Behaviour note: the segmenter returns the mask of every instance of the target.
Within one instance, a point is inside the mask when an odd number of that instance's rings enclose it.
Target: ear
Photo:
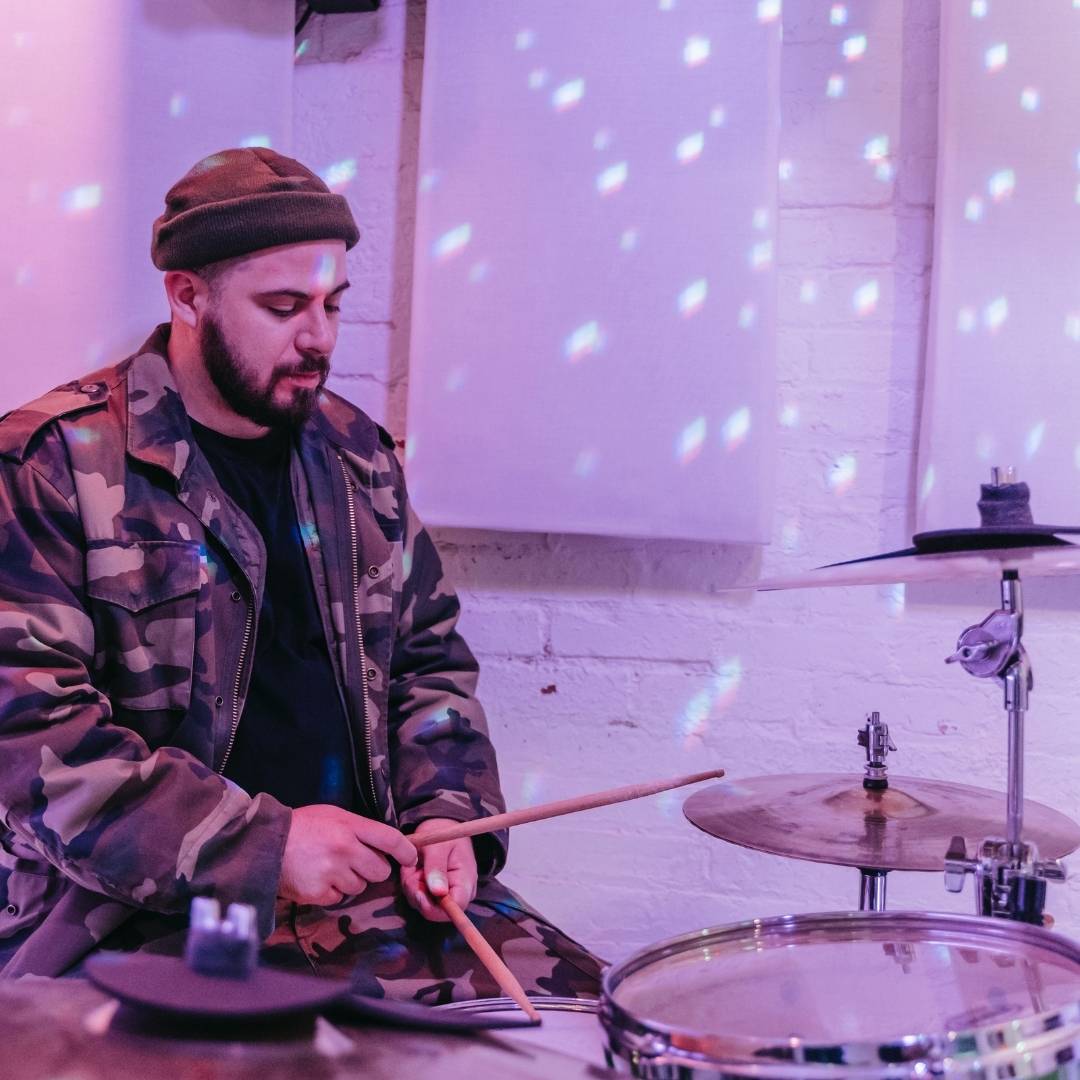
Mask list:
[[[197,328],[201,317],[209,302],[209,286],[195,272],[182,270],[170,270],[164,274],[164,287],[174,321],[182,322],[193,329]]]

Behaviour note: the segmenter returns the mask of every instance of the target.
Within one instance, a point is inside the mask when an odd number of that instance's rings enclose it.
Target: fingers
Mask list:
[[[382,823],[355,816],[354,831],[356,837],[361,843],[388,855],[404,867],[417,865],[418,851],[408,839],[396,829]]]
[[[366,846],[358,845],[349,860],[349,869],[367,882],[383,882],[389,878],[391,871],[390,861],[378,852]]]

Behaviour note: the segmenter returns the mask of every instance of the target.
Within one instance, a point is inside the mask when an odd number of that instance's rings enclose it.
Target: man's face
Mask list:
[[[266,428],[298,427],[313,413],[330,368],[330,358],[337,339],[340,296],[348,285],[345,275],[345,244],[341,241],[320,241],[265,249],[241,260],[211,285],[211,300],[199,324],[200,351],[208,374],[227,405],[236,413]]]

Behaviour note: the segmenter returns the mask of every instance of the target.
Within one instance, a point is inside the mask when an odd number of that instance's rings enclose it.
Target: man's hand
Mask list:
[[[369,883],[385,881],[392,871],[387,855],[405,867],[413,867],[417,861],[417,851],[406,837],[394,828],[330,805],[314,805],[293,809],[291,826],[285,844],[278,893],[282,897],[299,903],[325,906],[339,902],[343,897],[360,895]]]
[[[416,866],[401,866],[401,880],[407,902],[425,918],[432,922],[450,922],[438,903],[438,898],[448,894],[463,910],[477,894],[477,867],[471,838],[464,838],[428,846],[420,849],[420,864]],[[413,835],[420,836],[456,823],[446,819],[427,819],[418,826]]]

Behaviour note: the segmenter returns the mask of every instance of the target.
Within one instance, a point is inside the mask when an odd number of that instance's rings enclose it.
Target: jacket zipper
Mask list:
[[[345,484],[346,502],[350,532],[352,564],[353,596],[357,638],[359,647],[362,698],[361,702],[366,758],[366,763],[372,812],[377,813],[378,807],[373,774],[373,740],[367,704],[368,694],[367,658],[363,637],[359,599],[359,559],[358,540],[354,510],[353,489],[343,457],[337,455]]]
[[[222,775],[228,761],[236,739],[240,718],[240,692],[246,655],[250,642],[253,626],[253,609],[249,606],[246,616],[245,627],[239,656],[237,664],[237,671],[234,684],[233,711],[233,719],[229,738],[223,758],[217,772]]]

